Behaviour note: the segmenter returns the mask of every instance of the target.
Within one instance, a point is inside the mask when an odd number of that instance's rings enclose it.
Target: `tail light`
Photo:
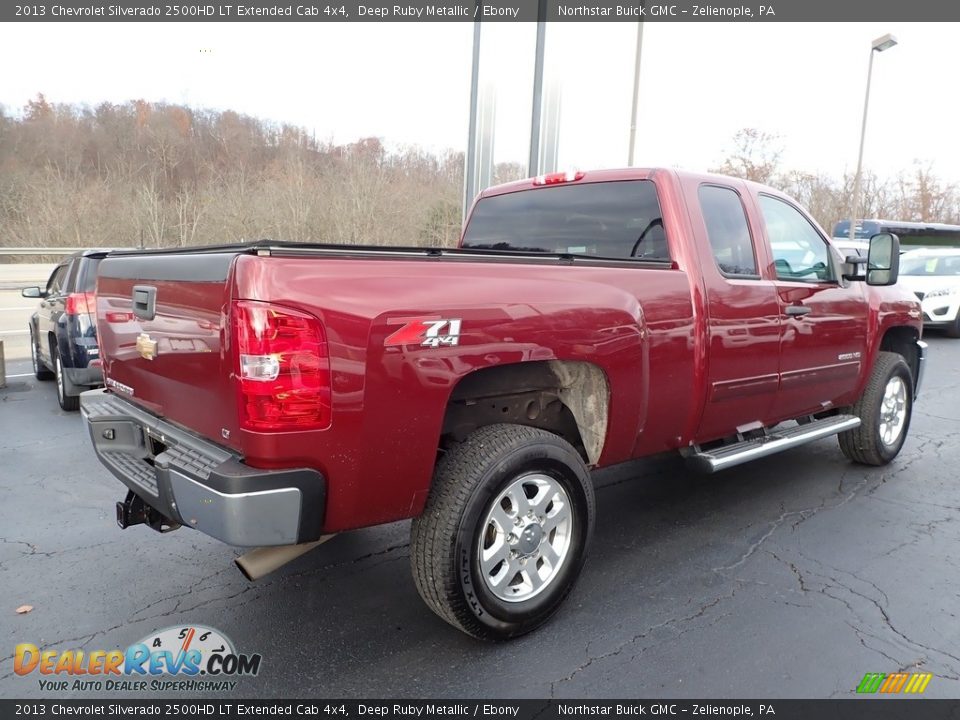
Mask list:
[[[125,323],[133,320],[135,316],[132,312],[127,312],[109,311],[105,313],[105,320],[110,323]]]
[[[240,300],[233,302],[231,309],[234,353],[237,375],[241,427],[257,431],[276,431],[323,428],[330,424],[331,409],[330,366],[325,333],[319,321],[310,315],[264,302]]]
[[[65,302],[65,312],[69,315],[75,315],[95,312],[95,297],[94,293],[87,292],[83,293],[72,293],[67,296]]]

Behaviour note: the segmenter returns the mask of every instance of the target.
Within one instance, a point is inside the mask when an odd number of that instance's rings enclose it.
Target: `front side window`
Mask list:
[[[53,272],[48,281],[46,292],[48,296],[55,296],[61,294],[64,279],[67,270],[67,266],[59,266]]]
[[[640,180],[562,185],[532,189],[483,198],[476,204],[465,232],[462,248],[552,253],[594,256],[606,258],[631,258],[664,261],[670,259],[656,187],[652,181]]]
[[[832,281],[834,277],[827,244],[811,223],[795,208],[782,200],[766,195],[760,195],[759,201],[774,259],[778,279],[805,282],[817,282]]]
[[[704,220],[712,250],[717,264],[722,273],[728,276],[758,276],[757,263],[744,209],[738,194],[730,188],[708,185],[699,188],[699,197]]]

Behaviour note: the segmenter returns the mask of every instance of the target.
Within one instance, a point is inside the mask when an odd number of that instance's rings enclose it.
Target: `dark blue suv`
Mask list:
[[[72,411],[79,409],[79,394],[83,391],[103,384],[102,371],[100,367],[95,321],[96,313],[94,292],[96,284],[97,265],[109,250],[85,250],[68,257],[55,268],[44,289],[37,287],[23,288],[21,293],[24,297],[42,299],[38,310],[31,316],[29,328],[34,373],[39,380],[56,379],[59,405],[65,410]]]

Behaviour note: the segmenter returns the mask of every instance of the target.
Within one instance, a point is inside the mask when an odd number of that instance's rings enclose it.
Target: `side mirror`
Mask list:
[[[866,281],[868,285],[879,286],[887,286],[895,284],[898,278],[900,249],[898,236],[891,233],[879,233],[871,237],[868,255]]]
[[[26,287],[21,290],[21,295],[26,298],[41,298],[45,297],[45,293],[43,293],[39,287],[33,286],[35,287]]]
[[[844,280],[851,281],[865,281],[866,277],[862,269],[868,262],[867,258],[857,255],[849,255],[844,260],[842,266],[842,276]]]

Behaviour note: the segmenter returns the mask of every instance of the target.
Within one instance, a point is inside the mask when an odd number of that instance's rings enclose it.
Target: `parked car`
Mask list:
[[[38,310],[32,314],[29,324],[31,355],[34,374],[40,380],[56,380],[58,401],[62,409],[75,412],[79,407],[79,395],[83,391],[103,384],[94,314],[94,295],[97,266],[109,250],[86,250],[70,256],[57,265],[44,288],[28,287],[21,290],[22,297],[41,299]]]
[[[581,570],[597,518],[589,469],[670,450],[710,473],[835,434],[844,455],[854,462],[880,466],[895,459],[906,437],[925,355],[919,304],[911,293],[897,286],[897,237],[881,233],[871,240],[869,269],[860,277],[830,249],[828,237],[796,202],[772,188],[732,178],[675,171],[632,169],[551,175],[490,188],[475,202],[458,249],[342,247],[275,242],[111,255],[99,267],[97,309],[107,388],[82,394],[82,407],[96,454],[129,491],[116,508],[119,526],[190,527],[236,546],[264,546],[237,560],[250,579],[264,575],[333,533],[413,517],[410,556],[415,584],[426,604],[448,623],[478,638],[509,638],[534,629],[557,611]],[[133,323],[107,323],[107,313],[132,313]]]
[[[833,245],[844,259],[852,256],[866,258],[869,250],[869,242],[859,240],[851,241],[847,238],[839,238],[835,237],[830,240]]]
[[[916,249],[903,254],[900,269],[900,282],[908,289],[915,293],[921,302],[924,326],[944,329],[949,337],[960,338],[960,249],[948,248]]]

